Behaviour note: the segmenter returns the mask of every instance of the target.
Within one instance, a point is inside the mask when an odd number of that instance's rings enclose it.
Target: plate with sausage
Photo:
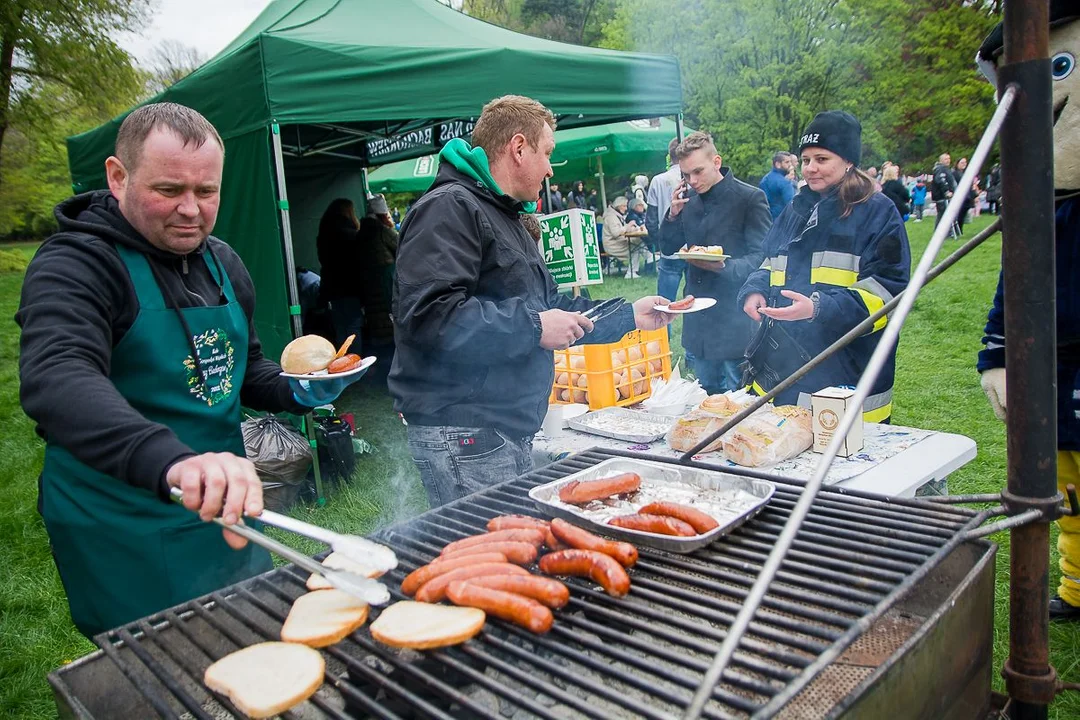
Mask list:
[[[567,520],[591,531],[637,545],[643,545],[678,553],[687,553],[707,545],[752,518],[767,504],[776,488],[771,482],[724,473],[631,459],[614,458],[567,477],[532,488],[530,496],[540,511]]]
[[[717,301],[713,298],[696,298],[692,295],[688,295],[681,299],[671,302],[666,305],[655,305],[654,309],[661,312],[675,314],[681,314],[697,312],[710,308],[716,305]]]
[[[376,361],[376,356],[370,356],[362,358],[358,355],[352,354],[348,354],[333,360],[326,369],[308,373],[292,373],[281,371],[281,376],[303,380],[315,381],[339,379],[366,372]]]

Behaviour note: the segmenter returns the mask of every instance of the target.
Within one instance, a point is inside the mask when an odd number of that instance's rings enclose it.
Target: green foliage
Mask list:
[[[465,0],[463,10],[471,16],[517,31],[553,40],[584,45],[595,45],[601,40],[603,24],[612,18],[615,10],[616,0]]]
[[[117,32],[141,28],[152,0],[8,0],[0,5],[0,237],[27,237],[44,235],[54,228],[52,207],[71,192],[64,139],[108,120],[136,102],[145,92],[147,76],[131,64],[131,58],[111,39]]]
[[[27,266],[29,261],[24,254],[14,250],[0,249],[0,273],[19,272],[24,272]]]
[[[681,4],[660,0],[625,0],[604,27],[602,47],[662,53],[679,57],[683,79],[686,124],[711,131],[726,162],[746,178],[759,175],[776,149],[796,150],[799,134],[815,113],[827,109],[846,109],[861,119],[864,129],[864,165],[890,159],[902,165],[921,164],[946,148],[963,155],[972,147],[993,110],[993,88],[978,76],[971,61],[979,44],[996,20],[990,7],[981,2],[953,3],[940,0],[707,0]]]

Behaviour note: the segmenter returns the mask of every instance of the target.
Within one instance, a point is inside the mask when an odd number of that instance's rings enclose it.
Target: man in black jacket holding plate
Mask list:
[[[697,297],[714,298],[717,302],[713,308],[685,315],[682,340],[688,364],[703,387],[711,394],[737,389],[741,384],[741,361],[752,332],[752,323],[737,304],[737,295],[744,281],[763,261],[763,240],[773,222],[765,194],[759,189],[739,180],[724,166],[711,137],[705,132],[693,132],[677,147],[676,153],[683,179],[673,194],[671,206],[660,228],[660,244],[663,255],[671,255],[684,246],[722,246],[725,256],[714,260],[689,260],[685,293]]]

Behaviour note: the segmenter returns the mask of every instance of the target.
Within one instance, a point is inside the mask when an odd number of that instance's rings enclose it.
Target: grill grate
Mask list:
[[[642,548],[627,598],[612,599],[584,580],[570,578],[571,600],[548,635],[540,637],[493,620],[472,643],[427,653],[393,650],[373,641],[365,628],[325,651],[328,673],[322,690],[284,717],[465,718],[675,718],[684,712],[798,497],[798,483],[780,482],[772,501],[756,518],[714,544],[687,556]],[[895,645],[864,631],[907,589],[960,542],[960,533],[976,519],[973,511],[824,490],[817,501],[783,568],[706,708],[705,718],[771,716],[805,688],[799,700],[819,713],[874,671]],[[207,693],[200,680],[207,665],[237,648],[277,637],[291,602],[305,592],[306,575],[289,566],[95,638],[108,661],[123,674],[109,693],[138,692],[148,716],[206,718],[241,716],[227,701]],[[447,542],[482,531],[490,517],[532,509],[527,490],[620,454],[593,449],[377,533],[375,538],[395,548],[401,565],[385,579],[395,594],[404,575],[433,558]],[[59,694],[92,716],[59,671],[49,678]],[[892,626],[909,632],[917,623],[894,620]],[[824,683],[825,671],[838,682]]]

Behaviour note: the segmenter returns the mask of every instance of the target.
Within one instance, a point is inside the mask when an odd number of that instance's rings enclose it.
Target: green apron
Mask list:
[[[57,445],[47,445],[41,481],[41,509],[75,625],[88,637],[213,591],[272,568],[268,552],[250,544],[239,552],[228,548],[217,525],[202,522],[196,514],[175,503],[162,501],[156,494],[94,470]],[[145,255],[117,245],[136,292],[140,307],[137,318],[112,353],[110,379],[131,406],[149,420],[165,425],[196,453],[229,452],[244,457],[241,423],[240,389],[247,363],[248,323],[225,271],[207,256],[207,265],[223,289],[226,305],[180,309],[194,337],[206,383],[201,382],[178,311],[167,307]]]

